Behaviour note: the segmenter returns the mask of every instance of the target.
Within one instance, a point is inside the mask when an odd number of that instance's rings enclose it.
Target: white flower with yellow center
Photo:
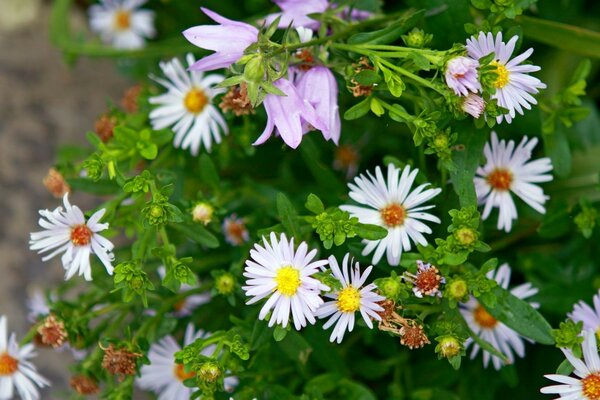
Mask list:
[[[294,250],[293,238],[288,241],[286,235],[282,233],[278,241],[275,233],[270,233],[270,241],[263,237],[264,247],[257,243],[250,252],[251,260],[247,260],[243,275],[247,278],[246,286],[242,287],[248,297],[253,297],[246,304],[253,304],[268,297],[259,314],[259,319],[263,320],[272,309],[272,313],[268,323],[270,327],[277,323],[286,328],[291,312],[295,328],[299,330],[307,325],[307,321],[314,325],[315,321],[314,313],[323,302],[320,292],[329,288],[313,277],[320,267],[327,264],[328,260],[313,260],[318,250],[308,251],[308,246],[304,241]]]
[[[327,329],[335,323],[335,326],[330,336],[330,341],[340,343],[346,331],[351,332],[355,324],[355,313],[359,311],[368,328],[373,329],[372,318],[380,322],[381,318],[377,312],[385,310],[377,302],[385,300],[385,297],[374,292],[376,285],[371,283],[363,287],[373,267],[369,266],[361,276],[359,263],[355,262],[353,270],[348,271],[354,260],[349,260],[350,254],[345,254],[341,270],[334,256],[329,256],[329,265],[335,278],[341,282],[342,289],[324,296],[335,299],[323,304],[317,311],[316,315],[320,318],[330,317],[322,328]]]
[[[576,377],[557,374],[551,374],[543,375],[547,378],[561,384],[548,386],[541,388],[540,392],[544,394],[555,394],[559,396],[555,399],[572,400],[600,400],[600,358],[598,353],[596,336],[594,330],[582,331],[582,334],[584,339],[581,348],[583,355],[583,360],[576,357],[570,349],[560,348],[569,362],[574,368],[573,372]]]
[[[536,183],[547,182],[553,179],[552,175],[548,173],[553,169],[550,159],[546,157],[531,161],[531,153],[538,142],[537,138],[528,139],[526,135],[515,149],[515,141],[498,140],[496,133],[492,130],[491,143],[486,143],[484,150],[486,165],[478,167],[474,181],[479,205],[484,204],[482,216],[484,220],[488,218],[493,208],[499,208],[497,228],[509,232],[512,227],[512,221],[517,218],[517,210],[511,195],[511,191],[538,212],[544,214],[545,210],[544,205],[549,198]]]
[[[0,318],[0,400],[8,400],[14,398],[15,389],[19,396],[23,399],[32,400],[36,400],[40,398],[38,388],[42,388],[50,385],[48,381],[37,372],[36,367],[28,360],[36,356],[33,344],[27,344],[20,347],[13,332],[8,338],[7,331],[6,318],[3,314]]]
[[[439,218],[423,211],[433,208],[434,205],[422,205],[439,194],[442,189],[425,189],[431,184],[425,183],[410,191],[418,173],[418,169],[411,170],[408,165],[402,170],[389,163],[387,174],[387,183],[379,166],[375,169],[375,176],[367,172],[368,176],[360,175],[354,179],[354,183],[349,183],[350,192],[349,196],[356,202],[366,206],[341,205],[341,209],[350,213],[351,217],[357,217],[361,223],[378,225],[388,229],[388,234],[384,239],[371,241],[364,240],[365,247],[362,254],[367,255],[374,251],[372,263],[377,264],[386,252],[388,264],[394,266],[399,265],[402,251],[411,251],[411,241],[424,246],[428,243],[422,233],[431,234],[432,230],[422,221],[441,223]]]
[[[65,271],[65,279],[68,280],[76,274],[83,275],[85,280],[92,280],[90,260],[90,255],[95,254],[101,261],[109,275],[112,275],[114,269],[111,263],[115,259],[112,250],[115,246],[108,240],[102,236],[98,232],[108,229],[108,223],[99,223],[106,210],[102,209],[96,212],[86,221],[84,214],[78,207],[69,203],[68,193],[63,197],[64,208],[58,207],[54,211],[46,210],[38,211],[42,217],[38,220],[40,225],[45,231],[30,233],[30,250],[36,250],[40,253],[53,251],[42,258],[44,262],[63,252],[61,260]]]
[[[568,317],[575,322],[583,322],[583,330],[593,330],[600,338],[600,292],[593,296],[593,308],[583,301],[579,301],[574,307],[572,312],[568,314]]]
[[[154,12],[149,10],[139,9],[147,0],[100,0],[100,4],[92,5],[89,10],[90,25],[92,30],[100,35],[101,39],[106,43],[110,44],[116,48],[127,49],[133,49],[142,48],[145,44],[145,39],[154,37],[156,33],[154,26]]]
[[[513,352],[522,358],[525,354],[525,347],[522,339],[528,340],[501,322],[497,320],[472,296],[469,301],[461,305],[460,311],[471,330],[483,340],[488,342],[495,348],[506,356],[510,363],[514,363],[514,357]],[[508,264],[504,263],[497,270],[488,272],[487,277],[496,281],[501,288],[508,290],[510,281],[511,270]],[[520,299],[526,299],[536,294],[539,289],[532,287],[531,283],[524,283],[510,290],[511,294]],[[483,350],[483,359],[484,367],[487,367],[491,358],[495,369],[499,370],[503,364],[501,359],[485,350]],[[476,357],[481,347],[471,339],[468,339],[466,343],[467,347],[473,343],[473,346],[470,357],[472,359]],[[536,308],[540,306],[536,303],[529,303]]]
[[[228,134],[228,128],[223,117],[212,103],[214,96],[223,93],[225,89],[214,87],[224,79],[223,75],[211,74],[206,76],[200,71],[186,71],[179,59],[175,58],[168,62],[161,62],[160,67],[167,79],[152,77],[169,91],[161,95],[149,98],[149,103],[159,105],[149,115],[152,126],[155,130],[171,127],[175,133],[174,146],[178,148],[189,149],[193,155],[197,155],[202,146],[210,152],[213,142],[220,143],[222,134]],[[195,61],[194,56],[188,53],[187,58],[188,66],[194,65]]]
[[[189,399],[196,389],[185,386],[184,381],[195,377],[195,373],[191,371],[187,372],[182,364],[178,364],[175,360],[175,353],[182,349],[172,335],[167,335],[154,344],[152,344],[148,353],[148,358],[151,364],[142,366],[141,371],[141,375],[137,380],[137,385],[142,389],[151,391],[157,394],[159,400]],[[187,325],[184,337],[184,347],[192,343],[197,339],[205,337],[208,335],[202,330],[195,331],[193,324]],[[229,391],[233,390],[238,383],[238,377],[225,377],[224,382],[225,390]],[[211,356],[217,345],[210,345],[203,349],[201,353],[206,356]]]
[[[519,65],[533,53],[532,47],[518,56],[510,60],[519,36],[513,36],[508,43],[503,43],[501,31],[496,35],[495,40],[492,34],[480,32],[477,37],[473,36],[467,40],[466,48],[469,56],[477,60],[491,53],[495,54],[492,63],[496,68],[497,77],[494,83],[496,91],[492,96],[501,107],[508,109],[508,114],[497,116],[497,122],[501,123],[504,118],[509,124],[515,116],[515,111],[523,116],[523,108],[530,110],[532,104],[537,104],[536,99],[530,94],[537,94],[539,89],[543,89],[547,86],[537,78],[528,75],[528,73],[539,71],[541,67],[529,64]]]

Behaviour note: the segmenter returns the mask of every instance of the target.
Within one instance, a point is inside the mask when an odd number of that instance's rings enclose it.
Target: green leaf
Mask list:
[[[213,162],[209,156],[204,153],[200,156],[199,162],[200,172],[200,176],[201,180],[211,187],[215,191],[219,191],[219,177],[215,166]]]
[[[143,142],[138,142],[136,146],[137,146],[139,152],[142,157],[148,160],[153,160],[157,157],[158,153],[158,149],[157,145],[153,143]]]
[[[292,360],[302,365],[306,364],[313,350],[309,343],[298,333],[292,330],[290,330],[282,341],[277,342],[280,347],[287,356]]]
[[[371,390],[365,386],[359,383],[346,378],[343,378],[339,384],[341,397],[345,400],[377,400],[377,398]]]
[[[281,327],[283,326],[277,325],[276,325],[274,330],[273,331],[273,337],[276,342],[280,342],[281,341],[285,338],[288,332],[288,329]]]
[[[393,42],[400,38],[402,34],[413,28],[423,16],[426,10],[409,10],[406,15],[403,16],[396,21],[394,21],[387,27],[383,29],[371,32],[364,32],[358,33],[350,37],[348,41],[349,44],[362,44],[366,43],[373,44],[388,44]]]
[[[385,110],[383,106],[379,100],[375,97],[371,97],[370,108],[373,113],[378,117],[382,116],[385,112]]]
[[[297,216],[296,210],[290,201],[284,193],[280,192],[277,196],[276,200],[278,213],[281,220],[282,224],[288,233],[293,237],[300,238],[299,229],[296,218]]]
[[[360,85],[369,86],[370,86],[377,83],[381,81],[381,77],[378,75],[376,71],[368,69],[367,69],[360,71],[354,78]]]
[[[305,203],[305,208],[317,215],[322,213],[325,211],[324,206],[322,202],[319,198],[319,197],[312,193],[307,197],[306,205]]]
[[[553,239],[559,237],[567,233],[571,227],[571,218],[568,211],[568,206],[563,202],[553,203],[552,208],[549,208],[538,229],[538,232],[541,237]]]
[[[518,298],[505,289],[498,285],[491,290],[497,301],[495,307],[486,307],[487,311],[498,320],[522,335],[542,344],[550,345],[554,344],[554,339],[552,335],[552,329],[550,325],[538,311],[527,302]]]
[[[354,229],[357,235],[364,239],[371,240],[379,240],[385,238],[389,232],[384,228],[378,225],[366,224],[358,223]]]
[[[119,185],[113,180],[109,180],[101,179],[97,181],[92,180],[87,178],[66,178],[67,182],[71,187],[72,189],[94,194],[101,195],[105,195],[114,194],[120,191]]]
[[[464,149],[455,151],[452,158],[458,169],[450,173],[454,189],[458,196],[461,207],[477,206],[477,199],[473,179],[482,154],[484,145],[488,137],[480,131],[472,130],[466,130],[461,133],[461,136],[467,136],[464,140]]]
[[[516,22],[520,24],[526,37],[558,48],[564,50],[590,57],[600,58],[600,33],[575,26],[528,16],[521,15],[516,18]]]
[[[553,169],[553,173],[560,177],[564,177],[568,176],[571,170],[571,164],[572,160],[570,147],[567,138],[566,129],[562,124],[558,123],[555,130],[552,134],[543,135],[545,152],[552,161]]]
[[[568,376],[573,372],[574,368],[567,358],[557,367],[556,374]]]
[[[391,94],[396,97],[400,97],[405,89],[405,85],[400,76],[397,72],[391,70],[380,65],[380,69],[381,69],[384,75],[384,79],[386,83]]]
[[[175,224],[170,224],[169,227],[183,234],[190,239],[196,242],[209,248],[216,248],[219,246],[219,242],[217,238],[203,226],[198,224],[184,224],[179,223]]]
[[[367,114],[370,110],[370,98],[368,97],[356,104],[349,109],[345,111],[344,116],[344,120],[352,120],[357,119]]]

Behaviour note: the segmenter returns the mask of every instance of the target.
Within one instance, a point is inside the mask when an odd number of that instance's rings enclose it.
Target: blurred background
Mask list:
[[[53,209],[62,203],[48,192],[42,182],[55,160],[56,151],[63,144],[85,144],[85,132],[93,129],[95,120],[106,110],[107,102],[118,103],[125,89],[132,84],[119,74],[111,60],[80,59],[71,66],[67,65],[58,50],[51,45],[48,35],[50,2],[38,0],[0,0],[0,207],[2,214],[0,221],[0,314],[7,315],[9,327],[20,339],[28,330],[26,299],[35,288],[50,288],[64,278],[59,258],[43,263],[40,256],[28,249],[29,232],[37,230],[38,209]],[[40,349],[36,364],[44,375],[53,382],[53,398],[47,391],[42,394],[43,400],[64,398],[57,389],[68,386],[65,363],[60,362],[61,358],[71,358],[69,353],[58,354],[51,350]],[[72,13],[72,27],[86,26],[87,18],[83,12]],[[77,195],[77,202],[83,206],[90,200]]]

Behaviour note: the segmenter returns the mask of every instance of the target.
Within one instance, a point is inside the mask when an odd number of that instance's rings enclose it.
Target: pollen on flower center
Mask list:
[[[177,379],[182,382],[188,379],[189,379],[193,378],[196,374],[195,373],[191,371],[189,372],[185,372],[184,367],[184,365],[182,364],[177,363],[174,368],[174,373]]]
[[[487,176],[487,180],[490,185],[496,190],[505,191],[510,189],[512,183],[513,177],[511,172],[505,169],[496,169]]]
[[[361,298],[359,290],[351,286],[349,286],[339,291],[337,303],[339,310],[343,312],[352,313],[358,311],[360,308],[360,300]]]
[[[600,373],[594,373],[587,376],[581,380],[582,388],[582,392],[586,398],[586,399],[591,400],[600,400]]]
[[[204,108],[207,105],[208,101],[207,97],[203,91],[196,88],[192,88],[186,95],[184,99],[184,104],[187,110],[191,113],[195,114],[199,114]]]
[[[403,225],[406,217],[406,211],[404,207],[396,203],[393,203],[380,210],[382,220],[387,227],[393,227]]]
[[[71,233],[70,238],[71,242],[76,246],[84,246],[89,244],[92,236],[92,232],[86,224],[77,225],[71,229]]]
[[[497,77],[493,84],[498,89],[500,89],[504,87],[508,84],[509,80],[510,72],[506,67],[506,66],[501,64],[496,61],[493,61],[490,63],[496,67],[496,71]]]
[[[474,311],[474,318],[477,324],[481,327],[487,329],[491,329],[495,327],[498,322],[482,305],[478,305]]]
[[[297,290],[301,283],[300,276],[300,272],[292,266],[285,266],[278,270],[275,277],[275,281],[277,285],[276,289],[282,294],[289,297],[296,294]]]
[[[5,352],[0,355],[0,377],[14,374],[18,368],[18,361],[7,353]]]
[[[119,30],[125,30],[129,28],[130,26],[130,13],[127,11],[123,10],[119,10],[115,13],[114,20],[114,26]]]

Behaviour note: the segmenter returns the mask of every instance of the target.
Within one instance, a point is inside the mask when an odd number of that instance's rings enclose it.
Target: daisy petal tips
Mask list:
[[[377,264],[386,252],[388,264],[394,266],[399,265],[401,257],[403,251],[410,251],[412,247],[411,242],[427,246],[427,241],[423,234],[429,234],[433,231],[423,221],[437,223],[441,222],[439,218],[424,211],[432,209],[435,205],[423,205],[428,201],[435,197],[442,191],[438,188],[426,188],[431,184],[427,183],[418,186],[415,190],[411,189],[418,173],[418,169],[411,170],[410,166],[400,169],[389,163],[387,170],[387,180],[383,174],[380,167],[376,168],[374,177],[369,171],[366,175],[360,175],[354,179],[354,183],[349,183],[350,192],[349,196],[362,206],[346,205],[339,206],[343,210],[349,212],[352,217],[357,217],[361,223],[378,225],[388,230],[388,234],[384,239],[372,241],[364,240],[365,247],[362,254],[367,255],[374,252],[372,263]]]
[[[99,223],[106,210],[102,209],[93,214],[87,221],[82,211],[77,206],[69,204],[68,193],[63,198],[64,208],[58,207],[54,211],[46,210],[40,210],[39,225],[46,230],[30,233],[30,249],[42,253],[51,252],[41,260],[45,261],[62,253],[61,261],[65,270],[65,280],[69,279],[77,273],[88,281],[92,280],[90,255],[95,253],[111,276],[113,272],[112,262],[114,258],[112,251],[114,245],[108,240],[102,236],[98,232],[108,229],[108,223]]]
[[[373,283],[368,284],[363,287],[373,267],[369,266],[361,275],[360,266],[357,261],[352,269],[353,261],[347,253],[344,257],[341,270],[335,257],[331,256],[328,261],[333,275],[341,284],[341,289],[324,296],[334,299],[325,303],[318,309],[316,315],[320,318],[329,318],[322,328],[327,329],[335,324],[329,340],[340,344],[346,331],[351,332],[354,328],[356,311],[360,313],[366,325],[372,330],[373,326],[372,319],[380,322],[381,316],[377,313],[384,310],[378,303],[386,298],[374,292],[377,286]]]
[[[258,30],[254,27],[248,24],[236,21],[230,20],[206,8],[200,8],[208,17],[219,24],[217,25],[201,25],[190,28],[183,32],[184,37],[194,45],[203,49],[216,51],[215,53],[201,59],[190,67],[191,70],[202,71],[208,71],[222,68],[226,68],[238,61],[244,53],[245,49],[258,40]]]
[[[524,137],[515,149],[515,141],[499,140],[496,133],[492,131],[491,141],[484,146],[484,154],[486,158],[486,165],[478,167],[474,181],[475,187],[479,204],[485,206],[481,218],[486,220],[494,207],[499,209],[497,228],[509,232],[512,228],[512,223],[517,217],[517,211],[511,193],[516,195],[538,212],[544,214],[545,210],[544,205],[549,198],[537,184],[550,181],[554,178],[549,173],[553,168],[550,159],[546,157],[531,161],[531,154],[538,141],[537,137],[530,139]]]
[[[243,275],[247,278],[246,286],[242,287],[248,297],[253,297],[245,304],[253,304],[263,299],[268,298],[259,313],[259,319],[264,320],[271,311],[269,326],[271,327],[276,323],[285,328],[289,321],[291,312],[295,329],[299,330],[309,322],[314,325],[315,321],[314,313],[323,302],[320,292],[330,289],[312,276],[323,266],[327,264],[328,260],[321,260],[313,261],[318,250],[309,251],[307,245],[304,241],[295,250],[293,239],[288,240],[285,234],[281,234],[278,240],[276,233],[271,233],[269,239],[263,237],[263,245],[256,244],[250,252],[251,259],[246,261],[246,265]]]

